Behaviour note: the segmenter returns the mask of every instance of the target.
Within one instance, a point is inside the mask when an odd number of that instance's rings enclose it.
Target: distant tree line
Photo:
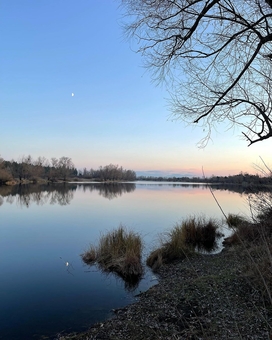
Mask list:
[[[191,177],[193,178],[187,177],[168,177],[138,176],[136,180],[147,181],[159,181],[157,182],[164,181],[170,182],[195,183],[201,183],[232,185],[252,186],[261,185],[267,185],[272,184],[272,180],[271,176],[260,176],[257,174],[253,175],[246,173],[240,173],[240,174],[225,176],[216,176],[212,175],[211,177]]]
[[[103,167],[101,166],[96,170],[92,169],[88,170],[85,168],[81,171],[79,171],[79,176],[84,178],[88,178],[101,181],[107,181],[105,180],[115,181],[122,180],[135,181],[136,179],[136,175],[135,171],[131,170],[123,169],[123,167],[121,166],[116,165],[112,164],[110,164]]]
[[[71,178],[88,179],[96,181],[134,181],[138,180],[145,181],[155,181],[160,182],[162,181],[188,183],[206,183],[223,185],[240,185],[245,186],[272,185],[272,178],[271,174],[266,176],[253,175],[246,173],[241,173],[236,175],[203,177],[170,177],[136,176],[135,171],[125,169],[121,166],[112,164],[107,165],[103,167],[101,166],[97,169],[89,169],[85,168],[81,170],[76,169],[71,158],[64,156],[58,159],[53,157],[49,160],[44,157],[38,157],[36,160],[29,155],[21,157],[19,161],[7,161],[0,157],[0,185],[13,180],[38,182],[41,179],[53,182],[60,180],[66,181]]]
[[[70,157],[62,157],[58,159],[53,157],[50,161],[43,157],[38,157],[37,159],[33,159],[30,155],[28,156],[23,156],[20,160],[16,161],[12,160],[10,161],[6,161],[2,158],[0,158],[0,184],[16,179],[20,181],[27,180],[36,182],[39,179],[45,179],[49,181],[54,181],[60,179],[65,181],[69,177],[73,176],[77,176],[77,171]]]
[[[38,157],[36,160],[29,155],[21,157],[21,159],[17,161],[11,160],[12,161],[7,161],[0,157],[0,184],[3,184],[13,180],[17,180],[20,182],[26,181],[37,182],[41,179],[53,182],[60,180],[67,181],[68,178],[82,178],[91,179],[97,181],[118,181],[122,180],[129,181],[136,181],[136,173],[132,170],[123,169],[121,166],[110,164],[103,167],[101,166],[96,170],[92,169],[88,170],[85,168],[82,170],[77,170],[71,158],[67,157],[56,158],[54,157],[49,160],[44,157]]]

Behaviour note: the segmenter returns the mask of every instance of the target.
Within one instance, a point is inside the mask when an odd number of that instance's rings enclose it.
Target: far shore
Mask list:
[[[199,180],[197,183],[195,180],[190,181],[190,179],[183,181],[175,179],[170,180],[170,179],[161,180],[155,179],[151,180],[147,180],[137,179],[133,181],[127,180],[105,180],[94,178],[71,177],[66,179],[45,179],[41,178],[29,179],[13,179],[0,184],[1,185],[11,186],[15,185],[36,184],[47,184],[70,183],[113,183],[136,182],[143,182],[150,183],[148,182],[165,183],[185,184],[200,185],[204,185],[212,187],[219,186],[223,186],[227,187],[238,186],[247,189],[264,188],[271,189],[272,184],[262,183],[246,183],[248,182],[241,183],[229,182],[231,183],[219,182],[214,183],[212,182],[203,181]]]

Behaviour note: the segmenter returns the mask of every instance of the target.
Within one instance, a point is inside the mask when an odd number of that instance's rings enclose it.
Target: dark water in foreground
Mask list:
[[[202,186],[162,183],[144,183],[136,182],[116,185],[94,184],[75,184],[40,186],[0,187],[0,271],[1,275],[0,286],[0,339],[16,340],[39,339],[43,336],[51,337],[63,331],[68,332],[84,330],[96,322],[103,320],[111,315],[111,310],[129,304],[135,300],[135,294],[145,290],[157,282],[155,276],[147,270],[144,278],[134,290],[128,290],[122,280],[112,275],[107,276],[97,271],[95,267],[87,267],[82,261],[80,255],[92,243],[96,243],[101,233],[117,227],[122,224],[138,232],[144,237],[146,255],[156,243],[158,233],[169,230],[174,224],[191,215],[203,213],[208,216],[221,218],[221,213],[208,189]],[[247,214],[245,195],[225,190],[216,190],[215,194],[226,214],[230,212]]]

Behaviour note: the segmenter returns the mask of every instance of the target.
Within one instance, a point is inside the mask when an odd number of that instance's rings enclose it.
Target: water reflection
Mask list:
[[[133,183],[71,183],[51,184],[35,184],[8,186],[0,186],[0,208],[4,202],[11,204],[15,203],[21,206],[28,207],[33,203],[41,206],[48,203],[52,205],[56,204],[64,206],[70,204],[74,197],[74,192],[77,190],[87,191],[92,192],[97,191],[99,195],[109,200],[111,200],[120,197],[124,194],[134,192],[137,184]],[[152,183],[138,182],[136,183],[142,187],[151,187],[151,186],[164,188],[165,186],[175,188],[179,187],[196,189],[197,188],[204,190],[210,188],[214,191],[229,191],[241,194],[256,193],[268,190],[264,187],[247,188],[237,185],[214,185],[185,183]]]
[[[10,186],[0,186],[0,207],[5,201],[10,204],[16,203],[21,206],[28,207],[33,203],[41,206],[45,204],[69,205],[74,197],[74,192],[79,189],[86,191],[98,191],[99,195],[110,200],[120,197],[123,194],[132,192],[136,189],[136,185],[133,183],[99,183],[77,184],[70,184],[67,183],[63,184],[51,184],[37,185],[33,184]]]
[[[209,186],[205,186],[206,188],[210,187],[212,190],[229,191],[241,194],[249,194],[253,193],[256,194],[260,192],[267,192],[268,188],[265,186],[257,186],[259,185],[247,186],[238,185],[232,184],[234,185],[226,184],[213,184]]]
[[[136,184],[134,183],[89,183],[87,184],[79,184],[78,187],[82,189],[84,192],[88,190],[91,192],[94,191],[98,191],[101,196],[110,200],[117,198],[121,196],[125,193],[129,193],[133,192],[136,188]]]
[[[100,266],[98,265],[89,265],[87,266],[91,269],[85,271],[86,273],[91,272],[98,272],[100,273],[107,279],[114,277],[116,281],[120,282],[126,291],[132,293],[136,291],[139,286],[140,283],[144,276],[145,275],[134,276],[129,278],[129,279],[115,272],[111,271],[107,271]]]
[[[37,185],[29,184],[31,185],[1,186],[0,189],[0,194],[2,197],[6,197],[6,202],[11,204],[15,203],[22,207],[30,207],[31,203],[34,203],[41,206],[45,204],[49,204],[54,205],[54,204],[63,205],[61,206],[70,204],[74,196],[74,192],[78,186],[74,185],[65,185],[67,184],[56,185],[52,184],[48,185]]]
[[[196,189],[196,188],[204,190],[209,189],[220,191],[228,191],[236,193],[245,194],[249,194],[263,192],[267,192],[268,189],[267,186],[261,185],[249,185],[245,186],[238,184],[223,184],[225,183],[219,184],[221,183],[217,184],[211,183],[213,184],[201,183],[181,183],[161,182],[155,182],[141,181],[139,185],[149,187],[153,185],[157,187],[161,187],[166,186],[176,188],[180,187],[187,188],[191,188]]]
[[[89,183],[82,183],[39,185],[5,186],[0,187],[1,217],[0,258],[6,261],[0,261],[1,280],[0,285],[0,338],[18,340],[38,339],[45,335],[49,337],[63,330],[70,331],[83,331],[96,322],[106,320],[113,308],[120,308],[134,301],[134,295],[147,289],[154,284],[152,271],[145,267],[145,276],[136,289],[119,278],[106,274],[101,275],[100,269],[84,266],[79,256],[89,244],[99,239],[100,235],[122,223],[129,226],[144,237],[144,249],[143,260],[157,244],[157,235],[172,229],[173,224],[189,216],[203,212],[207,216],[221,217],[221,213],[215,203],[209,191],[201,186],[167,184],[158,186],[150,183],[144,184],[138,182],[117,184]],[[246,197],[221,190],[216,192],[216,197],[226,212],[240,213]],[[64,210],[59,204],[68,204]],[[31,208],[21,209],[20,204]],[[110,197],[119,198],[110,201]],[[128,294],[127,290],[134,291]]]
[[[74,276],[73,271],[74,271],[74,267],[73,266],[70,262],[66,261],[65,262],[61,256],[60,258],[63,262],[66,269],[67,273]]]

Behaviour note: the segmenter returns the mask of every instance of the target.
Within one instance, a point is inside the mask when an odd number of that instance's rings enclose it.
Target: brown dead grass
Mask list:
[[[194,253],[196,247],[205,249],[206,250],[211,250],[215,247],[217,234],[218,225],[216,221],[211,219],[207,220],[203,217],[195,218],[197,217],[192,217],[185,220],[181,223],[175,225],[173,229],[168,232],[165,237],[162,237],[160,247],[152,252],[148,257],[146,262],[149,267],[151,267],[154,272],[164,263],[172,262],[177,259],[182,259]]]
[[[141,261],[142,249],[143,247],[141,237],[133,231],[129,231],[122,225],[117,229],[102,235],[100,239],[97,247],[91,245],[89,250],[81,255],[84,262],[90,265],[97,263],[102,270],[108,272],[114,272],[125,279],[128,279],[142,276],[143,272],[143,267]]]

